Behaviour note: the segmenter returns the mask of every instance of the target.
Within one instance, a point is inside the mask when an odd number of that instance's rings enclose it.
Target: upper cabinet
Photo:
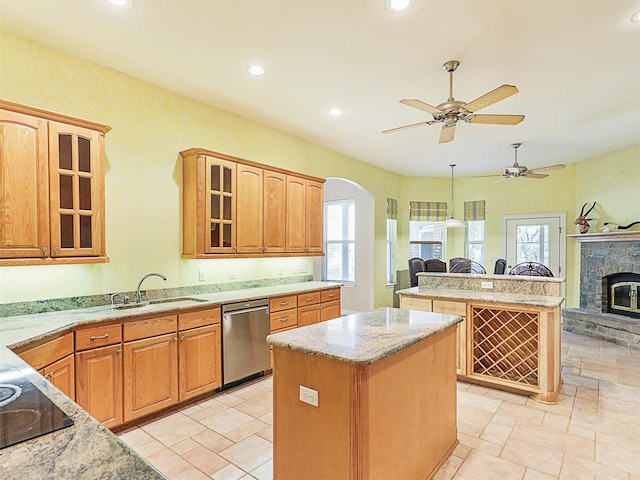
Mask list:
[[[225,254],[231,256],[246,256],[323,255],[322,239],[323,187],[324,180],[202,149],[191,149],[180,153],[183,158],[183,258],[209,258],[214,254]]]
[[[105,249],[104,212],[104,136],[110,127],[38,109],[0,100],[0,265],[22,265],[56,263],[95,263],[107,261]]]

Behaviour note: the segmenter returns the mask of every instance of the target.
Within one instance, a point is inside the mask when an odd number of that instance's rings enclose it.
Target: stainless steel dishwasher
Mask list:
[[[263,371],[270,369],[270,349],[265,339],[270,333],[269,302],[266,298],[251,301],[222,305],[222,312],[223,389],[238,383],[242,380],[263,374]]]

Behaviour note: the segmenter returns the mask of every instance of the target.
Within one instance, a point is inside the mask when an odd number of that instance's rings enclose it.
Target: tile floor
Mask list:
[[[433,480],[640,480],[640,351],[563,331],[563,390],[556,405],[543,405],[523,396],[459,382],[458,387],[458,436],[460,444],[435,476]],[[272,378],[263,379],[211,397],[197,404],[120,434],[121,438],[170,479],[272,480]]]

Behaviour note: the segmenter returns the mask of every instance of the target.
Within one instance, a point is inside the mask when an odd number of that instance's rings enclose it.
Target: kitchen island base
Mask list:
[[[274,480],[306,479],[359,480],[389,479],[424,480],[431,478],[457,445],[456,412],[455,327],[450,327],[381,360],[367,365],[355,365],[274,346]],[[318,407],[300,401],[300,385],[318,391]]]

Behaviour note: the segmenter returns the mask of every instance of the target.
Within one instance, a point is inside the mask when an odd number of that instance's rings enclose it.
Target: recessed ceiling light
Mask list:
[[[413,4],[413,0],[387,0],[386,3],[388,9],[393,12],[400,12],[406,10]]]
[[[260,76],[264,74],[265,72],[265,68],[260,65],[252,65],[248,68],[248,72],[252,75],[256,76]]]
[[[343,110],[340,108],[334,107],[328,110],[328,114],[332,116],[339,116],[343,114]]]
[[[638,11],[632,15],[631,20],[634,23],[640,23],[640,10]]]
[[[133,0],[109,0],[110,3],[115,6],[123,8],[132,6]]]

